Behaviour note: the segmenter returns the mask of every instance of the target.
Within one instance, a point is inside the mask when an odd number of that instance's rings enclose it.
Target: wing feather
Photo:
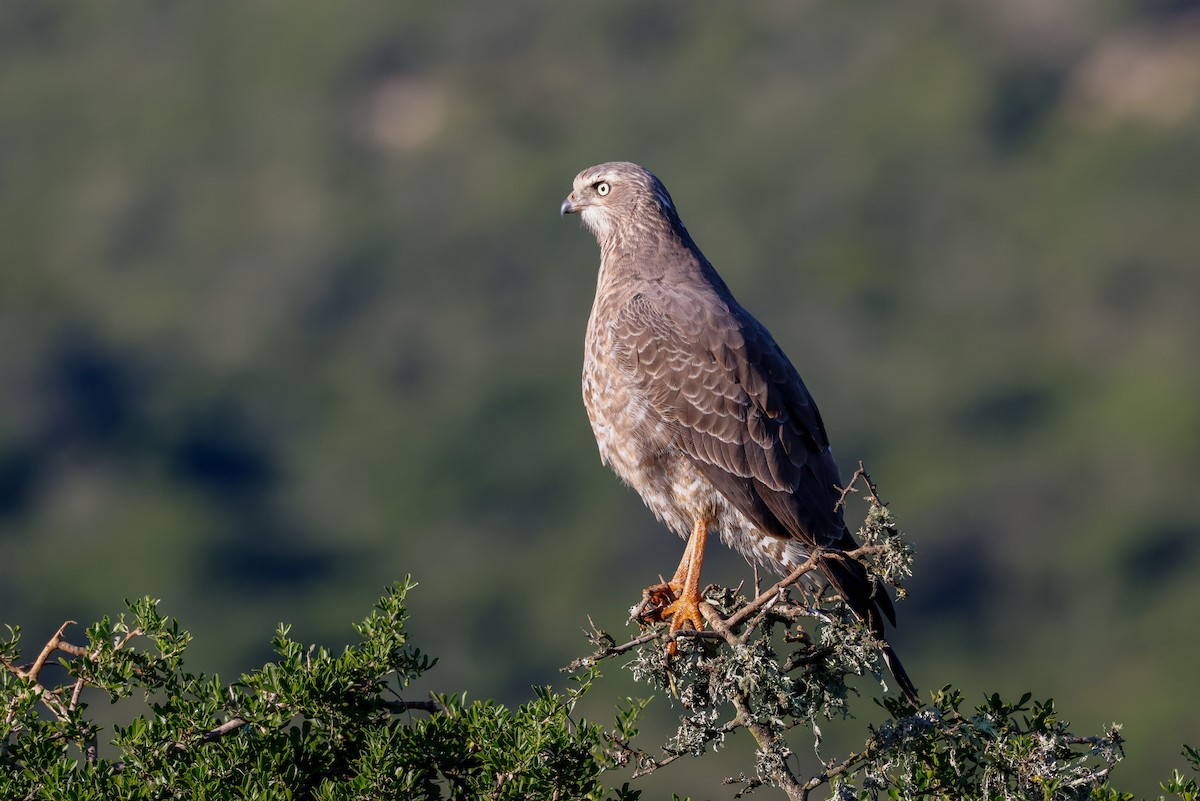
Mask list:
[[[639,293],[614,317],[611,333],[622,369],[663,420],[676,426],[679,444],[692,459],[742,479],[754,479],[768,489],[831,511],[838,497],[835,485],[840,481],[820,416],[802,380],[767,332],[741,308],[711,295],[703,305],[698,298],[655,297],[650,291]],[[819,528],[773,532],[799,537],[813,544],[834,545],[820,538]],[[803,517],[820,518],[815,509]]]
[[[704,286],[672,286],[670,295],[653,284],[627,302],[611,322],[610,334],[621,369],[663,422],[672,428],[676,443],[720,493],[761,531],[775,536],[796,538],[807,545],[850,549],[856,546],[837,509],[840,478],[818,410],[802,379],[765,328],[733,301]],[[894,613],[886,593],[874,593],[865,571],[857,564],[831,560],[822,565],[826,575],[855,611],[873,626],[880,627],[876,606],[894,623]]]

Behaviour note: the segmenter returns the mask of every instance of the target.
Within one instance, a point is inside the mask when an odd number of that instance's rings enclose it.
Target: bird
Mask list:
[[[674,578],[645,591],[658,607],[658,619],[670,619],[670,635],[687,626],[703,629],[699,578],[709,532],[748,559],[787,576],[817,549],[851,550],[858,545],[843,520],[841,480],[822,418],[799,373],[766,328],[740,304],[689,234],[665,185],[647,168],[628,162],[608,162],[581,170],[560,207],[560,216],[577,213],[600,247],[600,263],[595,297],[586,328],[583,373],[583,400],[602,460],[638,494],[658,519],[687,542]],[[884,635],[884,619],[895,626],[893,602],[858,561],[832,557],[820,558],[819,567],[826,580],[879,642],[882,656],[905,696],[918,707],[916,688]],[[676,653],[673,636],[667,651]]]

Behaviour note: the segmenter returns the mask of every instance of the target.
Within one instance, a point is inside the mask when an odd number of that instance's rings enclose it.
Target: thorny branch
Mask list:
[[[769,616],[775,622],[790,621],[811,611],[787,601],[785,584],[769,589],[728,617],[723,617],[712,602],[705,601],[699,607],[711,631],[681,630],[674,635],[675,640],[716,640],[731,648],[743,647]],[[762,721],[756,709],[757,701],[751,693],[734,687],[726,699],[733,706],[733,716],[709,732],[709,739],[718,740],[740,728],[745,728],[755,740],[760,754],[791,754],[782,736],[794,723],[776,727]],[[660,630],[652,630],[619,644],[608,634],[600,630],[592,623],[588,636],[598,649],[589,656],[575,660],[563,670],[574,670],[593,666],[603,660],[621,655],[652,643],[657,650],[665,638]],[[612,736],[610,740],[619,764],[635,764],[634,779],[660,769],[691,753],[688,748],[663,748],[664,756],[657,758],[623,738]],[[827,782],[829,777],[817,776],[804,783],[788,759],[767,760],[765,778],[785,792],[790,799],[807,799],[811,789]],[[782,669],[785,673],[802,666],[803,660],[789,660]],[[745,793],[765,782],[749,778]],[[814,568],[814,564],[796,572],[795,578]],[[708,591],[711,596],[717,588],[711,586]],[[817,659],[824,649],[816,648]],[[673,681],[683,681],[672,674]]]
[[[835,510],[844,510],[849,494],[858,492],[855,486],[861,478],[866,486],[872,504],[881,507],[888,506],[879,496],[877,490],[877,485],[871,478],[864,465],[863,461],[859,460],[857,468],[846,486],[840,489],[839,501],[835,505]]]

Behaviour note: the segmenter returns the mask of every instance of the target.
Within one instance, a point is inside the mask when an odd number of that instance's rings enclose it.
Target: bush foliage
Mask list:
[[[1133,797],[1111,787],[1108,776],[1123,755],[1124,741],[1116,724],[1095,737],[1072,734],[1050,700],[1034,702],[1029,692],[1013,703],[993,694],[971,709],[959,691],[945,686],[918,710],[901,697],[880,700],[889,718],[867,729],[864,747],[803,776],[789,744],[804,730],[820,744],[819,720],[846,716],[856,677],[883,675],[876,642],[836,598],[827,599],[790,576],[752,599],[713,585],[706,591],[709,630],[677,632],[675,657],[664,651],[665,625],[645,628],[624,644],[594,626],[588,635],[596,650],[564,669],[577,673],[566,691],[537,687],[532,700],[514,710],[492,701],[467,702],[464,694],[414,699],[406,692],[436,664],[411,643],[405,631],[408,580],[395,584],[356,628],[361,640],[339,652],[294,641],[282,625],[274,638],[275,660],[231,683],[186,670],[184,655],[192,637],[148,598],[128,603],[128,613],[87,627],[83,645],[74,643],[75,623],[67,621],[28,665],[22,663],[20,628],[11,627],[0,656],[0,799],[311,799],[321,801],[384,799],[585,799],[629,801],[642,795],[630,782],[684,758],[705,757],[743,728],[757,743],[756,763],[726,783],[740,785],[736,798],[768,785],[797,800],[817,793],[838,799],[1087,799],[1125,801]],[[640,741],[637,718],[649,700],[624,699],[609,728],[579,716],[578,701],[596,685],[599,663],[627,655],[634,678],[683,707],[677,733],[653,748]],[[859,559],[895,589],[911,568],[911,553],[871,486],[870,508],[857,551],[824,555]],[[90,707],[102,700],[121,705],[126,722],[104,732]],[[1177,773],[1163,787],[1185,801],[1198,799],[1196,778]],[[1200,771],[1200,755],[1188,747],[1184,755]]]
[[[416,702],[403,699],[400,692],[435,663],[407,641],[404,599],[412,583],[397,583],[357,628],[362,640],[336,654],[325,648],[297,643],[282,626],[273,641],[278,659],[230,684],[185,670],[183,656],[191,637],[147,598],[129,604],[129,614],[89,627],[86,646],[70,645],[61,630],[32,665],[18,668],[20,632],[13,628],[0,653],[8,670],[0,674],[5,715],[0,725],[0,798],[125,799],[212,798],[337,800],[475,798],[626,798],[627,793],[606,794],[599,782],[604,733],[600,726],[571,718],[576,701],[590,686],[586,678],[561,695],[544,688],[516,711],[483,700],[468,704],[463,696],[441,696]],[[100,729],[91,721],[86,696],[116,701],[137,695],[149,708],[112,732],[113,757],[99,756]],[[54,650],[62,652],[69,677],[57,686],[43,679],[50,666],[46,657]]]
[[[578,700],[593,688],[599,672],[587,666],[564,693],[536,687],[533,700],[513,710],[489,701],[466,702],[465,696],[437,695],[425,700],[406,700],[401,691],[436,663],[409,643],[403,629],[408,582],[396,584],[357,628],[363,639],[339,653],[295,642],[282,626],[274,640],[277,659],[229,684],[187,671],[182,657],[191,638],[149,598],[130,603],[128,614],[87,628],[86,646],[68,643],[66,624],[30,665],[19,666],[21,638],[17,627],[0,647],[5,670],[0,673],[0,798],[93,801],[189,798],[354,800],[381,799],[637,799],[641,794],[626,781],[614,790],[604,785],[605,774],[633,767],[635,778],[685,756],[701,756],[738,728],[749,728],[760,744],[753,776],[729,781],[744,785],[738,796],[763,785],[778,785],[801,799],[820,789],[833,798],[1096,799],[1128,801],[1106,782],[1124,747],[1117,726],[1094,738],[1072,735],[1050,701],[1032,703],[1029,693],[1013,704],[993,695],[969,712],[960,692],[946,686],[920,711],[895,698],[883,702],[893,717],[869,731],[865,746],[809,778],[795,774],[783,733],[797,725],[844,713],[842,690],[825,695],[828,686],[844,688],[847,676],[878,667],[832,654],[843,646],[802,640],[800,650],[830,657],[813,693],[814,684],[797,653],[781,657],[761,632],[750,647],[735,647],[712,638],[686,637],[680,659],[666,660],[658,638],[640,638],[632,667],[659,691],[673,692],[686,708],[678,733],[653,754],[635,744],[638,714],[648,702],[628,698],[609,729],[575,715]],[[127,703],[139,696],[147,707],[107,734],[92,720],[88,699]],[[1196,778],[1177,773],[1163,787],[1185,801],[1200,799]],[[61,682],[48,681],[55,650],[66,672]],[[1185,753],[1193,769],[1200,771],[1200,755],[1190,747]],[[726,704],[735,715],[719,721]],[[849,651],[871,654],[859,644]],[[102,756],[101,741],[113,749]]]

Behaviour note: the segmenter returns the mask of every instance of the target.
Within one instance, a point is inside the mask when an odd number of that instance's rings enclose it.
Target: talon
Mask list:
[[[663,582],[643,589],[643,600],[636,608],[635,616],[638,621],[646,624],[662,622],[671,616],[667,610],[674,604],[683,588],[668,582]]]
[[[685,595],[675,600],[662,610],[662,617],[670,617],[671,622],[669,632],[672,636],[684,628],[686,624],[691,624],[691,628],[696,631],[701,631],[704,627],[704,620],[699,607],[702,602],[698,594],[690,595]],[[668,655],[675,656],[678,650],[677,640],[671,639],[666,648]]]

